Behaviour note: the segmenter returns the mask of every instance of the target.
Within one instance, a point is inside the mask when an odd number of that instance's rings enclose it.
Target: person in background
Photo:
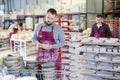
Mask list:
[[[102,37],[100,38],[104,37],[108,38],[112,37],[112,34],[108,25],[104,23],[103,22],[103,18],[101,14],[98,14],[96,17],[96,22],[92,27],[92,28],[91,32],[90,37],[94,37],[98,38]]]
[[[9,47],[10,45],[10,40],[13,34],[15,34],[21,31],[18,20],[15,20],[14,23],[15,24],[13,24],[8,28],[9,34]],[[12,41],[12,45],[10,46],[14,46],[14,41]]]
[[[60,63],[60,54],[58,53],[58,49],[64,46],[65,42],[64,30],[63,32],[62,28],[63,27],[61,27],[54,23],[54,22],[56,19],[57,13],[55,9],[53,8],[49,8],[51,9],[48,9],[44,19],[43,18],[44,22],[44,23],[37,25],[37,28],[36,26],[33,36],[32,41],[35,45],[36,43],[38,47],[37,57],[36,58],[38,68],[41,69],[41,65],[42,63],[51,62],[55,63],[55,69],[60,69],[60,68],[57,63]]]

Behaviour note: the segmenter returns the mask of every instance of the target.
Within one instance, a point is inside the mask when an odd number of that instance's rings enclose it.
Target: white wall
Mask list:
[[[87,0],[87,12],[100,13],[102,13],[102,0]]]
[[[5,7],[6,11],[9,10],[15,9],[20,10],[21,9],[25,9],[26,5],[30,4],[31,5],[38,5],[36,4],[41,5],[43,3],[49,3],[49,5],[55,5],[56,3],[55,2],[65,1],[68,2],[73,2],[70,4],[74,5],[73,4],[77,3],[76,7],[77,5],[80,6],[82,5],[78,3],[81,1],[84,1],[82,0],[75,0],[77,1],[73,0],[4,0],[5,2]],[[102,12],[102,0],[86,0],[87,2],[87,12],[100,13]],[[61,6],[59,5],[58,5],[59,7]],[[86,6],[85,4],[84,8]],[[10,5],[11,2],[11,7]],[[1,0],[0,1],[1,3]]]

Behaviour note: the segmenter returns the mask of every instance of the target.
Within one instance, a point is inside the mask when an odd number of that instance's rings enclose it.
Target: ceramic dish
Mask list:
[[[55,65],[55,63],[53,62],[48,62],[46,63],[45,63],[41,65],[43,68],[50,67],[54,67]]]
[[[35,77],[20,77],[16,79],[14,80],[37,80],[37,78]]]
[[[4,60],[5,65],[8,66],[13,66],[14,64],[18,64],[18,61],[8,61]]]

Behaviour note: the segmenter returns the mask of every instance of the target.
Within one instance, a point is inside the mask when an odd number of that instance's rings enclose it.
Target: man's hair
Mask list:
[[[51,8],[47,10],[47,14],[49,11],[52,15],[53,14],[57,15],[57,11],[53,8]]]
[[[95,17],[99,18],[100,16],[101,18],[104,17],[100,14],[99,14]]]

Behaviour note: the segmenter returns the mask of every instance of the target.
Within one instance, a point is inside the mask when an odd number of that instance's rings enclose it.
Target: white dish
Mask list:
[[[98,67],[101,68],[103,68],[112,69],[113,65],[109,63],[105,62],[100,62],[102,63],[99,63]]]
[[[16,79],[14,80],[37,80],[37,78],[35,77],[20,77]]]
[[[103,71],[99,71],[95,73],[98,75],[109,76],[113,76],[113,72]]]
[[[13,75],[7,75],[3,77],[3,80],[15,80],[15,76]]]

